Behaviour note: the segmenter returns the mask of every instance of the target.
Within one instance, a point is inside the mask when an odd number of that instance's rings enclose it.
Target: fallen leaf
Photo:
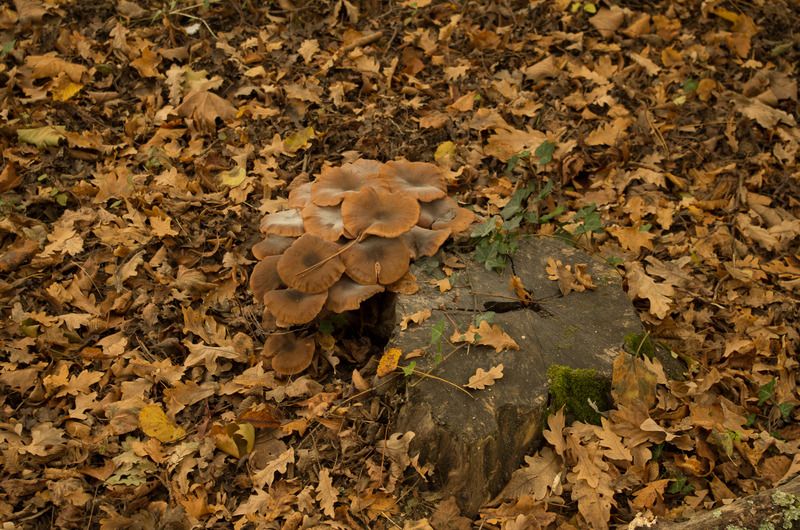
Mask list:
[[[431,309],[424,309],[417,312],[407,316],[402,317],[401,321],[399,325],[401,330],[406,330],[410,323],[420,324],[426,320],[430,317],[432,313]]]
[[[399,348],[388,348],[382,355],[377,368],[377,377],[383,377],[394,371],[397,368],[402,352]]]
[[[236,458],[241,458],[250,453],[253,449],[255,441],[255,430],[252,424],[245,422],[240,423],[230,423],[223,425],[219,423],[215,423],[212,427],[210,432],[216,447],[226,453]]]
[[[661,319],[665,318],[669,312],[672,304],[672,298],[675,293],[674,288],[669,283],[657,283],[645,273],[645,272],[640,262],[630,262],[625,264],[627,274],[626,275],[628,286],[628,294],[632,299],[637,298],[645,299],[649,300],[650,304],[649,312],[655,316]]]
[[[312,139],[316,138],[316,133],[313,127],[307,127],[300,130],[284,139],[283,145],[286,152],[292,154],[309,146]]]
[[[155,438],[164,443],[170,443],[178,440],[182,438],[186,435],[186,431],[169,419],[160,404],[151,404],[143,406],[139,413],[139,425],[142,431],[147,435]]]
[[[315,498],[318,502],[324,514],[329,517],[335,516],[334,505],[337,499],[337,492],[332,483],[329,469],[323,468],[319,473],[319,480],[317,486],[316,485],[317,494]]]
[[[43,127],[28,129],[18,129],[17,134],[20,141],[32,144],[39,148],[47,146],[53,146],[57,145],[59,141],[65,137],[64,134],[66,130],[64,126],[45,126]]]
[[[465,386],[472,389],[482,390],[488,386],[494,385],[495,381],[503,377],[503,363],[493,366],[487,371],[485,371],[481,368],[477,368],[476,372],[469,378],[468,382]]]

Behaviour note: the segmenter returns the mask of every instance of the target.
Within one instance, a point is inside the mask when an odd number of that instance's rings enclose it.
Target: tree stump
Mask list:
[[[553,365],[593,369],[609,378],[613,360],[628,333],[641,333],[642,326],[622,286],[619,273],[587,254],[554,238],[523,238],[512,264],[502,274],[486,271],[481,264],[465,259],[466,268],[456,271],[451,278],[452,288],[444,293],[428,282],[433,278],[418,267],[414,270],[421,288],[419,293],[397,297],[398,319],[430,308],[433,314],[421,324],[396,333],[389,343],[407,353],[420,348],[427,353],[417,360],[417,370],[438,378],[410,376],[406,385],[407,399],[399,414],[395,430],[415,432],[411,452],[420,452],[421,462],[433,464],[433,485],[445,496],[454,495],[465,515],[474,515],[480,507],[500,491],[524,457],[538,446],[548,402],[547,368]],[[514,339],[520,349],[499,351],[486,346],[452,344],[447,340],[457,330],[462,334],[478,315],[494,310],[493,322]],[[549,257],[573,267],[584,262],[597,288],[562,296],[556,281],[549,280],[545,270]],[[503,377],[484,390],[471,391],[472,397],[441,380],[463,386],[479,367],[485,370],[500,363],[504,365]],[[523,307],[510,285],[513,273],[520,277],[535,301]],[[440,363],[435,361],[440,348],[431,341],[434,328],[444,324]]]

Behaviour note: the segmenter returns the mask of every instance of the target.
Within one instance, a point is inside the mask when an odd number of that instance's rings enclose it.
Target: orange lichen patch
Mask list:
[[[370,285],[363,285],[355,282],[347,277],[343,277],[329,289],[326,305],[327,309],[335,313],[340,313],[358,309],[361,303],[374,295],[383,291],[384,287],[376,284]]]
[[[311,187],[311,198],[314,203],[320,206],[334,206],[339,204],[346,196],[357,192],[367,186],[383,188],[386,186],[380,181],[370,177],[376,175],[381,166],[378,161],[362,159],[353,163],[331,168],[331,167],[324,168],[320,175]]]
[[[465,231],[473,222],[476,216],[471,211],[465,208],[459,207],[455,200],[449,197],[447,197],[431,202],[422,204],[419,218],[418,225],[424,228],[436,229],[450,229],[452,235]]]
[[[313,320],[319,313],[324,305],[327,298],[327,291],[315,294],[305,293],[296,289],[290,288],[270,291],[264,295],[264,301],[271,314],[275,317],[277,326],[288,327],[294,325],[305,324]]]
[[[325,291],[340,278],[345,269],[344,263],[337,254],[340,249],[338,245],[310,234],[304,234],[293,243],[281,256],[277,264],[277,270],[280,277],[287,285],[306,293],[319,293]]]
[[[344,229],[340,206],[324,207],[309,203],[301,212],[304,221],[304,225],[307,233],[314,235],[329,241],[336,241],[343,235]]]
[[[264,216],[260,224],[260,231],[265,234],[271,234],[290,237],[298,237],[304,233],[304,228],[302,216],[298,209],[289,209]]]
[[[409,249],[413,259],[422,256],[433,256],[450,236],[450,229],[432,230],[416,226],[409,231],[403,234],[400,237]]]
[[[422,202],[428,202],[446,197],[446,184],[443,170],[437,165],[421,162],[410,162],[405,160],[389,161],[381,168],[380,177],[387,185],[391,191],[404,193]]]
[[[265,341],[262,354],[267,358],[271,358],[271,364],[274,371],[281,375],[293,375],[302,372],[311,364],[316,347],[313,337],[300,337],[293,332],[271,334]]]
[[[291,208],[301,209],[309,203],[311,199],[311,182],[306,182],[294,188],[289,192],[288,199],[288,206]]]
[[[348,195],[342,203],[342,216],[346,232],[355,238],[367,235],[374,235],[387,238],[396,237],[409,230],[416,224],[420,213],[420,206],[416,199],[406,194],[388,192],[367,187],[354,194]]]
[[[252,252],[256,259],[261,260],[268,256],[274,256],[279,255],[283,252],[294,242],[295,238],[269,234],[261,241],[255,244],[252,248]]]
[[[250,288],[253,293],[255,300],[260,303],[263,302],[263,297],[266,292],[280,288],[283,283],[277,272],[277,266],[280,256],[268,256],[255,265],[251,274],[249,282]]]
[[[341,256],[346,266],[346,274],[357,282],[364,285],[378,284],[385,285],[390,284],[402,278],[409,268],[411,255],[409,250],[401,239],[391,239],[379,237],[370,237],[349,247]]]

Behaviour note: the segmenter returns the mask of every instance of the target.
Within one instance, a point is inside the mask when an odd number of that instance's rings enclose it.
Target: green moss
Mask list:
[[[596,424],[600,424],[600,415],[595,411],[590,402],[594,404],[599,411],[607,410],[609,406],[610,381],[591,369],[575,369],[561,365],[553,365],[548,368],[547,374],[551,399],[551,410],[556,411],[565,405],[567,414],[574,420]]]

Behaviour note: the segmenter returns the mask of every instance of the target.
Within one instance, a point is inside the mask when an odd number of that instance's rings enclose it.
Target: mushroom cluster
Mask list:
[[[309,324],[321,315],[356,310],[367,299],[386,290],[392,291],[409,272],[410,263],[415,258],[434,255],[449,236],[465,231],[473,221],[474,214],[446,195],[446,184],[443,171],[434,164],[401,160],[383,163],[373,160],[361,159],[354,162],[323,169],[317,180],[294,187],[288,197],[288,209],[264,216],[259,227],[264,236],[251,250],[258,261],[250,276],[250,287],[257,302],[264,303],[264,326],[271,330]],[[288,329],[274,332],[265,343],[264,354],[272,359],[272,368],[279,374],[290,375],[302,372],[311,364],[315,349],[314,338]]]

